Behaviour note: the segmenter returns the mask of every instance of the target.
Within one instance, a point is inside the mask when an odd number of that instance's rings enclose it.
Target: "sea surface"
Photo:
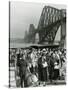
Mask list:
[[[37,45],[39,44],[27,43],[16,43],[10,42],[10,48],[25,48],[33,45]]]
[[[10,43],[10,48],[24,48],[30,46],[30,44],[26,43],[28,44],[24,43]]]

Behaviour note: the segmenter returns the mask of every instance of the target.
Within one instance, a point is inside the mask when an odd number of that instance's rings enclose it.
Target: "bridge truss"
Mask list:
[[[33,43],[35,40],[35,36],[37,32],[39,35],[39,43],[48,42],[49,43],[53,43],[57,32],[60,25],[62,30],[63,29],[62,26],[65,22],[65,26],[66,24],[66,9],[57,9],[53,7],[47,6],[45,6],[42,11],[38,25],[37,29],[33,30],[33,33],[28,36],[32,37],[34,37],[30,39],[33,39]],[[61,38],[62,40],[63,35]],[[66,28],[65,31],[66,33]]]
[[[36,33],[39,33],[39,41],[40,43],[44,42],[53,43],[57,32],[60,25],[61,27],[62,25],[62,23],[65,22],[66,24],[66,10],[61,10],[63,9],[60,10],[49,6],[45,6],[42,11],[41,16],[39,22],[38,27],[36,31]]]

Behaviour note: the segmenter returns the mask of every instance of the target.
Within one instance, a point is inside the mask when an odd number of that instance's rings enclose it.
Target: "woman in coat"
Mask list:
[[[48,65],[46,60],[46,56],[42,56],[42,76],[43,74],[42,78],[44,83],[44,85],[47,80],[47,71]]]

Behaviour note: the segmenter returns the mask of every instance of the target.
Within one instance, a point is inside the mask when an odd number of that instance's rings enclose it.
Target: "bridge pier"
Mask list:
[[[66,22],[62,22],[61,20],[61,39],[60,46],[66,48]]]

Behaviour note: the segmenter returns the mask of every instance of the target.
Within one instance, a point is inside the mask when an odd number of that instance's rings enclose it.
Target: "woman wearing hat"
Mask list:
[[[44,85],[47,80],[47,69],[48,65],[46,60],[46,56],[43,55],[42,58],[42,73],[43,77],[42,78],[44,82]]]
[[[59,63],[56,61],[54,64],[54,76],[55,84],[57,79],[58,79],[59,75]]]

